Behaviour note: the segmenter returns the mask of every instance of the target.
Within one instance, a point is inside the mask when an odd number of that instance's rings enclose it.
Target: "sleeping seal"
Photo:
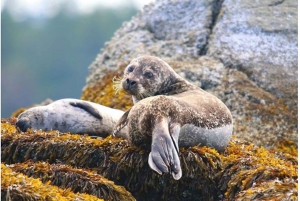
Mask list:
[[[25,111],[19,115],[16,123],[20,130],[24,132],[29,128],[47,130],[58,130],[62,132],[67,132],[81,134],[87,134],[96,136],[105,137],[112,133],[114,126],[119,119],[124,113],[123,111],[103,106],[92,102],[75,99],[60,99],[48,105],[44,106],[39,106],[31,108]],[[120,133],[120,137],[121,136],[126,138],[126,129]]]
[[[132,108],[125,112],[116,125],[113,134],[115,135],[127,125],[127,136],[132,144],[144,147],[151,149],[148,160],[149,166],[155,171],[160,174],[168,172],[172,174],[173,178],[177,180],[181,178],[182,174],[179,157],[179,146],[193,146],[199,144],[212,147],[220,151],[224,150],[230,140],[233,128],[231,113],[224,103],[216,97],[187,81],[181,77],[165,62],[157,57],[149,56],[141,56],[131,61],[124,71],[124,76],[118,85],[131,95],[135,104]]]

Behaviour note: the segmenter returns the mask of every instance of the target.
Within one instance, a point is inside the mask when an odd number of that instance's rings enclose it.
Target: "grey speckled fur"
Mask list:
[[[133,95],[133,99],[135,104],[119,121],[114,130],[114,134],[118,133],[122,128],[127,125],[129,139],[132,144],[145,147],[151,149],[148,162],[151,168],[160,174],[163,172],[170,172],[174,179],[180,179],[182,175],[178,153],[179,146],[191,146],[199,144],[213,147],[222,152],[228,144],[233,130],[231,113],[224,103],[211,94],[192,84],[182,78],[165,62],[157,57],[147,56],[142,56],[132,61],[125,70],[123,79],[121,84],[124,90]]]
[[[125,112],[118,110],[110,108],[94,103],[86,101],[75,99],[62,99],[54,102],[48,105],[44,106],[39,106],[31,108],[25,111],[19,115],[17,122],[17,126],[23,131],[25,131],[29,128],[46,130],[58,130],[62,132],[67,132],[81,134],[87,134],[97,136],[105,137],[110,134],[111,134],[114,126],[118,120]],[[125,137],[126,129],[118,134],[121,136]],[[98,114],[94,113],[98,112]]]

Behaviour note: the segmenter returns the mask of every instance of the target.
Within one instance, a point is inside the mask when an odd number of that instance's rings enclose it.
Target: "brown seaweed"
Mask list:
[[[20,172],[27,175],[31,177],[38,178],[44,183],[50,182],[49,184],[57,186],[64,189],[69,189],[76,193],[78,192],[93,195],[108,201],[111,200],[126,200],[131,201],[135,200],[132,196],[124,187],[116,185],[112,182],[100,175],[95,171],[84,169],[74,168],[70,166],[62,164],[50,164],[46,162],[38,162],[34,163],[31,159],[23,163],[18,163],[8,166],[14,171]]]
[[[119,185],[126,187],[137,200],[216,200],[219,194],[217,186],[214,180],[216,173],[220,171],[222,162],[219,153],[213,149],[202,147],[195,147],[187,149],[181,149],[180,158],[182,162],[183,176],[179,181],[174,180],[169,174],[159,175],[150,169],[147,162],[149,151],[137,147],[129,146],[126,140],[116,138],[108,137],[104,139],[93,139],[88,136],[65,134],[61,134],[56,131],[48,131],[50,132],[28,130],[28,132],[21,134],[17,133],[15,134],[3,133],[1,142],[2,146],[2,161],[9,164],[20,163],[30,159],[35,162],[40,161],[45,161],[52,164],[59,163],[70,165],[77,168],[86,168],[95,170],[100,174]]]
[[[68,166],[67,174],[73,175],[83,170],[97,174],[94,178],[103,177],[113,181],[117,185],[123,186],[138,200],[297,200],[297,194],[298,168],[296,146],[286,141],[279,143],[276,149],[269,150],[263,147],[259,147],[249,142],[233,138],[229,145],[222,154],[211,148],[196,146],[187,149],[180,148],[180,157],[183,175],[179,181],[174,180],[169,174],[159,175],[150,169],[147,162],[149,150],[145,150],[140,147],[130,146],[126,140],[111,137],[95,139],[85,135],[73,135],[56,131],[36,131],[32,130],[22,133],[15,129],[14,119],[2,119],[2,138],[1,142],[2,162],[9,164],[21,163],[23,162],[36,164],[40,161],[45,162],[50,166],[64,168],[63,164]],[[71,189],[76,189],[77,184],[73,182]],[[85,180],[93,182],[92,177]],[[32,174],[38,170],[33,168]]]
[[[55,186],[50,185],[49,182],[43,183],[38,179],[27,177],[26,175],[12,171],[10,168],[3,164],[1,164],[1,200],[15,201],[28,200],[52,200],[69,201],[73,200],[84,201],[98,201],[103,200],[94,196],[83,193],[75,193],[68,189],[62,189]]]

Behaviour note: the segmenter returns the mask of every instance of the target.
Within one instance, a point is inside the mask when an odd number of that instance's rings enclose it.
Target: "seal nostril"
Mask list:
[[[135,85],[136,83],[137,82],[133,81],[132,80],[131,85]]]
[[[131,86],[135,85],[136,83],[137,82],[129,79],[126,79],[127,84]]]

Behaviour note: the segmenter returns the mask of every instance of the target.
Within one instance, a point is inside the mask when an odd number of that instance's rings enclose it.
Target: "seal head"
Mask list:
[[[163,94],[170,95],[173,93],[178,93],[179,91],[183,91],[187,88],[194,88],[194,86],[189,84],[187,85],[184,79],[177,74],[166,62],[156,57],[150,56],[143,56],[135,59],[131,61],[129,65],[125,68],[124,72],[124,76],[121,82],[122,88],[128,93],[132,95],[133,101],[135,103],[145,98],[149,97]]]

